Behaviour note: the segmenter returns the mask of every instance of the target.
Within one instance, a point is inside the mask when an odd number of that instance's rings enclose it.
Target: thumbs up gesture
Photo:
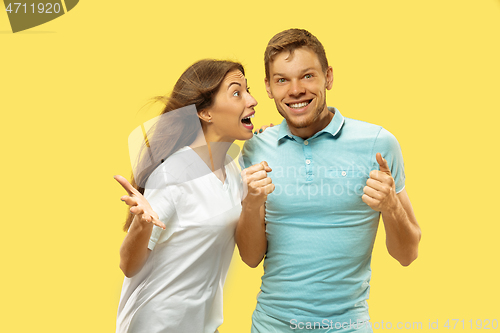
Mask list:
[[[395,182],[392,176],[387,162],[380,153],[376,153],[376,159],[380,167],[380,170],[372,170],[370,173],[370,178],[367,180],[366,185],[363,190],[362,200],[375,211],[383,212],[388,211],[397,207],[398,199],[396,195]]]

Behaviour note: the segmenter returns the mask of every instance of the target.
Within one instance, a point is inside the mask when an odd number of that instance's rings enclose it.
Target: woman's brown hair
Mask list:
[[[143,195],[147,180],[151,174],[162,162],[179,149],[192,143],[195,139],[200,128],[200,118],[192,119],[188,116],[172,112],[172,117],[159,117],[158,121],[148,134],[146,142],[142,147],[136,170],[141,171],[132,174],[131,185]],[[154,99],[166,102],[160,116],[186,106],[193,105],[200,111],[211,106],[225,76],[230,72],[238,70],[245,74],[243,66],[239,63],[231,61],[204,59],[193,64],[183,73],[176,83],[171,94],[168,98],[161,96]],[[135,216],[129,213],[124,224],[124,230],[127,232]],[[151,156],[161,157],[153,160]]]

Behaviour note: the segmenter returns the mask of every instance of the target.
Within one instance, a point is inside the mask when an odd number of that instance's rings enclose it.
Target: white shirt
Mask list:
[[[167,228],[167,230],[154,226],[148,247],[152,250],[144,266],[139,273],[131,278],[125,278],[119,305],[116,332],[149,333],[163,332],[174,333],[214,333],[223,321],[222,299],[223,286],[234,249],[234,232],[241,210],[242,187],[238,167],[230,156],[226,156],[226,178],[224,184],[216,177],[196,153],[190,147],[184,147],[173,154],[152,173],[147,182],[144,195]]]

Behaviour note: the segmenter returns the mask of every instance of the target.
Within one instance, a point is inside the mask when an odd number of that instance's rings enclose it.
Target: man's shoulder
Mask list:
[[[360,147],[371,148],[381,150],[387,149],[388,150],[400,149],[398,141],[395,136],[382,126],[351,118],[344,118],[345,121],[338,138],[340,144],[341,141],[344,145],[348,145],[353,148]]]
[[[373,134],[377,135],[383,128],[382,126],[370,123],[364,121],[351,118],[344,117],[344,123],[343,130],[344,130],[356,133],[357,132],[362,131],[368,134]]]
[[[345,138],[351,138],[356,141],[368,143],[370,141],[375,149],[382,150],[392,151],[395,149],[400,149],[399,143],[396,137],[390,132],[382,126],[350,118],[345,118]]]
[[[242,153],[243,159],[246,167],[256,163],[256,161],[264,160],[268,157],[273,155],[277,147],[278,141],[278,135],[280,130],[281,124],[272,127],[268,127],[261,133],[256,134],[250,139],[245,142],[243,146]]]
[[[262,133],[254,134],[252,138],[248,140],[244,143],[243,150],[255,149],[255,148],[263,146],[268,146],[273,144],[277,142],[278,136],[279,131],[281,127],[281,123],[272,127],[267,127]]]

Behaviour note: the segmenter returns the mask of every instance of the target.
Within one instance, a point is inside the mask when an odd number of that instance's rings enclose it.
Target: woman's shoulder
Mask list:
[[[166,159],[161,161],[161,162],[152,173],[150,177],[164,176],[167,180],[168,185],[173,185],[178,183],[179,178],[181,178],[183,173],[189,168],[189,164],[192,163],[192,158],[190,158],[189,147],[183,147],[178,150],[171,155]]]
[[[169,175],[174,185],[190,181],[205,175],[208,173],[208,168],[201,160],[195,151],[187,145],[178,150],[161,163],[157,169],[158,171]]]

